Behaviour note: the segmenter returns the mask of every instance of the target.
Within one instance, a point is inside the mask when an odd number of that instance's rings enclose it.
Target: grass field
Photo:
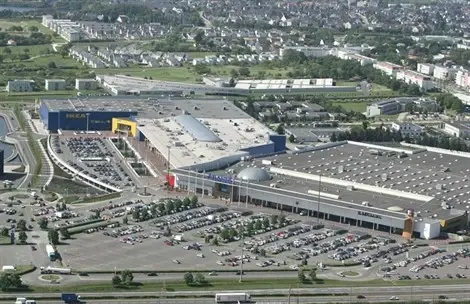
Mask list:
[[[196,83],[198,79],[202,79],[203,75],[199,75],[194,72],[193,66],[188,65],[181,67],[163,67],[149,68],[144,66],[142,67],[117,68],[101,69],[96,69],[94,70],[96,74],[109,74],[113,75],[120,74],[128,75],[138,77],[152,77],[153,80],[171,81],[180,82],[191,82]],[[265,78],[269,78],[279,76],[283,77],[290,69],[269,69],[259,65],[247,67],[249,68],[251,77],[256,77],[258,73],[263,72],[265,73]],[[229,76],[232,70],[233,69],[238,70],[239,66],[232,66],[229,65],[225,66],[210,66],[211,75],[218,76]]]
[[[0,25],[1,31],[5,31],[12,26],[20,26],[24,28],[24,32],[9,32],[7,33],[18,35],[28,35],[31,33],[27,30],[30,26],[34,26],[38,27],[39,31],[44,34],[50,34],[53,38],[53,42],[65,42],[64,38],[59,37],[55,37],[54,32],[42,25],[40,20],[38,19],[0,19]]]
[[[291,286],[295,286],[299,288],[314,288],[337,287],[349,287],[388,286],[392,285],[390,281],[377,280],[356,282],[352,281],[325,280],[314,283],[301,284],[297,278],[272,279],[268,278],[262,279],[246,279],[240,284],[237,279],[220,279],[216,280],[208,278],[208,284],[204,286],[188,286],[182,281],[163,281],[139,283],[135,283],[127,288],[114,288],[110,282],[102,282],[86,283],[67,285],[67,289],[77,292],[87,292],[136,291],[153,291],[166,289],[166,291],[209,290],[237,290],[260,289],[287,289]],[[464,279],[457,279],[453,280],[432,280],[394,281],[393,285],[397,286],[415,286],[461,284],[468,284],[468,280]],[[30,290],[34,292],[60,292],[64,290],[64,286],[31,286]]]

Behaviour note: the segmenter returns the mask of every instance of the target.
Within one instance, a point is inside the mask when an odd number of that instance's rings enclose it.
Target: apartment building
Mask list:
[[[46,91],[50,91],[65,90],[66,82],[64,79],[46,79],[45,82],[45,87]]]
[[[31,92],[33,89],[34,80],[14,80],[12,81],[8,81],[6,88],[6,91],[9,92]]]

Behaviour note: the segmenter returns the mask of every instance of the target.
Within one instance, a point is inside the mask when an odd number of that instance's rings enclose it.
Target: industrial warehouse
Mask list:
[[[431,148],[386,147],[352,142],[329,143],[299,151],[286,151],[286,137],[277,134],[224,99],[157,99],[129,97],[108,97],[91,99],[42,99],[39,105],[39,114],[44,127],[51,133],[60,133],[67,131],[109,132],[110,136],[124,136],[132,142],[142,142],[148,151],[157,155],[165,167],[155,171],[161,176],[165,176],[169,186],[179,190],[225,199],[232,204],[249,206],[255,204],[310,216],[320,220],[334,220],[346,225],[363,227],[402,235],[407,238],[414,237],[432,239],[440,236],[441,232],[452,232],[465,227],[468,221],[467,211],[470,202],[464,199],[470,192],[467,185],[470,166],[466,167],[465,154]]]
[[[162,81],[145,79],[143,78],[120,75],[108,76],[110,75],[98,75],[96,79],[99,85],[115,96],[129,95],[140,96],[149,96],[165,94],[182,96],[185,95],[206,95],[241,96],[255,93],[260,94],[297,94],[320,93],[349,92],[354,92],[361,88],[354,86],[337,86],[333,79],[329,78],[325,79],[285,79],[251,80],[238,80],[234,87],[230,86],[230,81],[216,81],[209,78],[205,78],[205,82],[210,85]]]

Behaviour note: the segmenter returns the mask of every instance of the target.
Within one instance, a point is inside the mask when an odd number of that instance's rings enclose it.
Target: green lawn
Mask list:
[[[51,45],[49,44],[43,44],[41,45],[34,45],[20,46],[16,46],[0,47],[0,52],[4,57],[8,57],[4,50],[5,49],[7,48],[11,50],[12,54],[21,54],[26,53],[30,55],[32,57],[52,52],[53,50]]]
[[[93,71],[97,74],[107,74],[114,75],[119,74],[128,75],[136,77],[152,77],[153,80],[171,81],[178,82],[190,82],[195,83],[203,77],[203,75],[199,75],[194,72],[193,66],[188,64],[188,65],[181,67],[162,67],[150,68],[145,66],[139,67],[94,69]],[[250,71],[250,77],[255,79],[259,72],[265,72],[265,78],[275,77],[281,75],[282,78],[290,69],[270,69],[259,65],[247,67]],[[229,66],[210,66],[210,75],[215,76],[229,76],[232,69],[239,70],[238,66]]]
[[[53,38],[53,42],[60,43],[66,42],[63,38],[59,37],[54,37],[55,36],[53,31],[49,29],[42,25],[40,19],[0,19],[0,25],[1,31],[5,31],[12,26],[22,26],[25,32],[8,32],[11,34],[17,34],[15,35],[21,34],[28,35],[31,33],[27,30],[31,26],[37,26],[40,32],[47,35],[48,34],[52,36]]]
[[[87,292],[138,291],[159,291],[165,288],[167,291],[208,290],[240,290],[263,289],[287,289],[293,286],[301,288],[351,287],[388,286],[392,285],[397,286],[415,286],[461,284],[468,284],[468,279],[443,280],[429,280],[397,281],[392,282],[380,280],[364,281],[350,281],[328,280],[320,281],[315,284],[308,282],[306,284],[300,283],[298,279],[294,278],[273,279],[269,278],[261,279],[245,279],[242,284],[238,282],[238,278],[230,279],[215,279],[208,277],[207,279],[209,283],[205,286],[188,286],[182,281],[147,281],[143,283],[137,283],[127,288],[114,288],[110,282],[97,282],[89,283],[67,284],[67,288],[76,292]],[[31,292],[60,292],[64,290],[64,286],[55,286],[30,286]]]

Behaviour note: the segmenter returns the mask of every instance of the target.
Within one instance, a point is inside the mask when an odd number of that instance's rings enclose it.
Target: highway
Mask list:
[[[273,302],[278,303],[286,303],[290,293],[291,303],[312,303],[312,297],[315,303],[344,303],[357,302],[357,295],[363,295],[366,299],[360,299],[360,302],[382,302],[389,301],[391,296],[398,296],[400,301],[421,300],[430,302],[437,299],[442,295],[447,297],[451,300],[466,300],[470,299],[469,284],[462,284],[460,285],[440,285],[418,286],[396,286],[374,287],[355,287],[313,288],[309,289],[305,288],[252,290],[246,291],[252,296],[253,300],[259,303]],[[222,291],[190,291],[170,292],[157,291],[153,292],[141,292],[79,293],[86,303],[168,303],[176,304],[185,303],[208,303],[212,302],[211,298],[217,293]],[[34,299],[41,303],[59,303],[60,294],[56,293],[33,293],[29,294],[0,294],[0,303],[7,300],[11,301],[12,298],[25,296],[29,299]],[[188,298],[174,298],[174,297],[188,296]],[[157,299],[145,299],[145,298],[155,297]],[[267,294],[274,295],[266,297]],[[112,297],[116,299],[105,299]],[[58,300],[49,300],[56,298]]]
[[[358,299],[357,297],[347,296],[334,296],[329,297],[325,296],[312,298],[313,297],[299,297],[293,293],[290,297],[257,297],[253,297],[254,303],[261,304],[292,304],[299,303],[303,304],[318,303],[355,303],[353,302],[369,303],[390,302],[390,296],[376,295],[368,296],[364,299]],[[170,299],[163,298],[159,299],[130,299],[90,300],[85,302],[88,304],[110,304],[115,303],[164,304],[185,304],[189,303],[200,304],[212,303],[215,301],[210,298],[196,298]],[[418,295],[416,294],[412,295],[398,295],[398,302],[416,301],[431,302],[438,300],[438,296],[428,295]],[[450,294],[446,295],[447,297],[446,302],[459,301],[465,301],[470,299],[470,292],[465,292],[467,293],[454,295]],[[57,300],[46,300],[42,301],[38,301],[38,304],[59,304],[64,302]],[[1,303],[8,303],[2,301]]]

